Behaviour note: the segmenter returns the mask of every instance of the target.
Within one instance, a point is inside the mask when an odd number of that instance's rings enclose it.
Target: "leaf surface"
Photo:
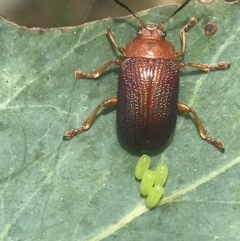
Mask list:
[[[89,72],[119,55],[105,36],[106,29],[111,28],[120,46],[124,46],[135,35],[137,23],[132,17],[94,22],[77,27],[45,30],[21,28],[1,18],[0,23],[0,65],[1,69],[0,78],[0,181],[0,240],[149,240],[236,240],[240,240],[240,183],[239,179],[240,167],[240,80],[239,56],[240,50],[239,40],[240,34],[240,7],[217,2],[212,4],[191,3],[165,24],[168,39],[180,50],[179,31],[188,21],[190,17],[199,17],[200,21],[187,35],[187,50],[184,58],[185,62],[215,64],[224,61],[231,64],[230,70],[205,73],[189,68],[184,69],[181,73],[179,100],[193,108],[199,115],[211,136],[224,142],[226,151],[222,154],[200,138],[192,118],[185,116],[179,116],[174,136],[164,148],[151,152],[153,168],[161,161],[169,166],[169,176],[161,206],[149,212],[145,207],[144,200],[139,194],[139,184],[134,178],[134,169],[141,152],[131,150],[118,136],[116,129],[116,113],[114,108],[104,110],[99,114],[90,130],[78,136],[71,141],[63,141],[62,137],[67,130],[80,126],[100,102],[116,95],[118,67],[113,66],[97,80],[74,80],[74,72],[78,69]],[[145,22],[159,22],[175,10],[175,6],[146,10],[139,15]],[[218,26],[218,32],[211,37],[205,36],[204,27],[210,21]]]

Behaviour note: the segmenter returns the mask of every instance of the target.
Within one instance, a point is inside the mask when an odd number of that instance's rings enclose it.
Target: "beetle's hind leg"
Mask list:
[[[64,140],[69,140],[76,136],[77,135],[83,132],[88,130],[91,126],[97,114],[100,110],[100,109],[104,107],[108,107],[117,105],[117,97],[113,97],[113,98],[103,101],[100,105],[98,105],[92,113],[83,124],[81,127],[77,128],[67,132],[63,137]]]
[[[222,152],[224,151],[224,148],[222,142],[215,140],[209,136],[208,136],[207,132],[202,123],[200,119],[195,111],[189,107],[179,102],[178,103],[178,111],[187,113],[191,113],[193,116],[196,122],[199,134],[200,134],[201,138],[205,140],[209,143],[213,145]]]

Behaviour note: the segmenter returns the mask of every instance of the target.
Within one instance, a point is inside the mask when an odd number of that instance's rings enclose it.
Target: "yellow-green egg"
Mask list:
[[[155,187],[157,185],[165,186],[164,185],[167,179],[168,175],[168,169],[167,165],[166,165],[162,163],[158,164],[155,170],[156,176],[156,178],[154,183]]]
[[[151,159],[148,155],[142,155],[139,159],[136,166],[135,171],[135,177],[140,180],[143,178],[144,173],[148,170],[150,165]]]
[[[146,204],[147,208],[149,208],[150,209],[155,207],[158,203],[162,196],[164,192],[164,188],[160,185],[155,185],[157,186],[152,187],[149,191],[148,195],[146,199]]]
[[[156,174],[155,171],[149,170],[148,170],[144,173],[140,186],[140,193],[145,196],[148,195],[149,192],[153,185],[156,178]]]

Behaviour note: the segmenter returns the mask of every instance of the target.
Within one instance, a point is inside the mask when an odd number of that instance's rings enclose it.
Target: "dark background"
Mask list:
[[[91,21],[98,20],[109,17],[114,17],[128,15],[127,11],[116,4],[111,0],[0,0],[0,14],[18,24],[29,27],[42,27],[44,28],[51,27],[72,26]],[[146,9],[167,4],[181,3],[185,0],[122,0],[126,4],[135,12]]]

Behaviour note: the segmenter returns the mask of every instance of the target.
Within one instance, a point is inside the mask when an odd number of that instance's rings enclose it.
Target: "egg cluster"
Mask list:
[[[162,163],[158,164],[155,170],[149,170],[151,159],[148,155],[142,155],[139,159],[136,166],[135,171],[135,177],[139,180],[141,180],[140,188],[140,192],[143,196],[147,196],[146,201],[146,206],[150,209],[155,207],[158,203],[162,196],[164,192],[164,188],[163,187],[166,181],[168,174],[168,167],[164,164]]]

